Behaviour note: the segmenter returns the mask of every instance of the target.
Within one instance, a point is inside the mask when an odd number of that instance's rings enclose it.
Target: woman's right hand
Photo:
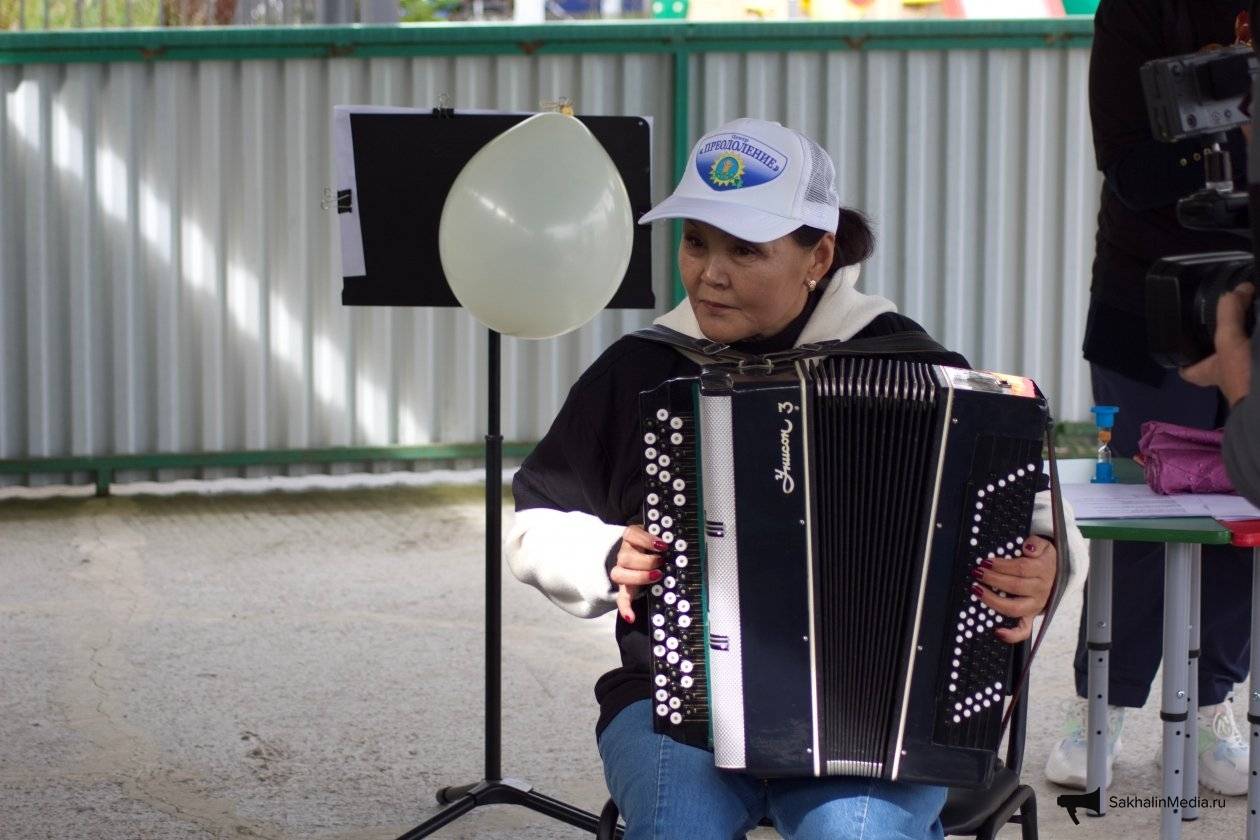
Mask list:
[[[626,622],[634,623],[635,615],[631,603],[642,587],[655,583],[663,577],[659,567],[664,564],[660,553],[667,548],[667,544],[651,535],[640,525],[632,524],[625,529],[617,555],[616,564],[609,572],[610,580],[619,586],[616,601],[619,613]]]

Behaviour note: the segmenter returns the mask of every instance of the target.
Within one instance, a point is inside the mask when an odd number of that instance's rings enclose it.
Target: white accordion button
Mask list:
[[[675,578],[671,576],[667,576],[662,582],[666,589],[673,589],[678,584]]]
[[[664,704],[659,704],[656,708],[656,712],[658,716],[665,717],[669,715],[669,711],[668,707]]]
[[[682,716],[679,712],[675,711],[669,717],[671,723],[675,725],[680,725],[682,722]]]
[[[670,420],[670,424],[671,428],[677,430],[682,428],[683,424],[683,419],[679,417],[675,417]],[[663,420],[664,418],[660,418]]]
[[[656,700],[660,702],[664,702],[668,700],[669,694],[667,690],[663,688],[661,688],[656,691],[655,696]]]
[[[688,564],[688,558],[684,555],[680,555],[675,558],[674,563],[677,568],[685,568]],[[676,541],[675,545],[675,549],[682,550],[678,548],[684,541]]]
[[[655,584],[651,589],[652,596],[660,597],[664,591],[663,587],[659,584]],[[674,593],[667,593],[664,600],[665,600],[666,604],[672,604],[675,597]]]
[[[683,442],[683,436],[678,432],[674,432],[670,438],[671,443],[675,445],[681,445]]]
[[[665,643],[667,648],[670,650],[675,650],[679,647],[679,642],[677,638],[669,637]]]
[[[659,687],[665,687],[668,681],[667,678],[664,674],[658,674],[655,678],[655,684]]]
[[[684,688],[691,688],[694,683],[694,679],[690,676],[685,675],[680,678],[680,685]]]
[[[675,541],[674,548],[676,551],[681,552],[685,551],[687,547],[687,541],[680,539]],[[678,559],[686,559],[681,557]]]
[[[660,613],[657,613],[652,615],[652,622],[654,626],[660,627],[664,625],[665,621],[664,615]]]
[[[661,467],[668,467],[671,463],[671,459],[669,455],[665,454],[661,454],[657,460]]]
[[[677,478],[673,481],[672,486],[675,491],[681,491],[686,487],[685,481],[681,478]]]
[[[657,440],[657,436],[653,432],[649,432],[644,435],[644,441],[648,446],[655,444]]]
[[[666,654],[666,660],[670,665],[676,664],[679,660],[679,654],[675,651],[671,651]]]
[[[650,521],[656,521],[660,519],[660,511],[654,508],[648,511],[647,516]]]
[[[650,476],[656,475],[658,471],[658,468],[655,463],[648,463],[645,468],[646,473]]]
[[[666,636],[665,630],[662,628],[656,628],[653,632],[653,637],[655,641],[660,642],[664,641]]]
[[[659,473],[659,480],[664,483],[669,483],[671,480],[672,474],[665,469],[661,469]]]
[[[689,660],[683,660],[680,665],[680,669],[683,674],[690,674],[693,670],[694,667],[692,662]]]
[[[653,523],[648,526],[648,532],[653,535],[659,535],[661,530],[660,525]]]
[[[646,498],[647,503],[650,505],[657,505],[660,501],[660,497],[655,493],[649,493]]]
[[[686,628],[690,627],[691,623],[691,618],[686,615],[682,615],[677,618],[677,623],[680,628]]]
[[[670,708],[676,710],[681,707],[681,700],[676,697],[671,697],[668,702]]]
[[[666,651],[664,645],[656,645],[653,649],[654,656],[658,658],[665,656]]]
[[[686,599],[678,600],[677,607],[678,611],[682,613],[688,612],[690,608],[690,603]]]
[[[662,408],[657,411],[656,416],[659,421],[665,421],[669,419],[669,413],[666,409]]]
[[[650,447],[645,450],[645,457],[650,460],[657,459],[658,451],[654,447]]]
[[[672,517],[668,516],[664,516],[661,520],[662,527],[669,528],[673,526],[674,521]]]

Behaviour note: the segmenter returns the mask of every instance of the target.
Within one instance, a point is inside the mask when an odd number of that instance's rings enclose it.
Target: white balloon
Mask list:
[[[456,178],[444,205],[439,228],[439,255],[448,282],[460,304],[489,327],[508,336],[546,338],[569,332],[591,319],[609,303],[625,274],[632,250],[633,218],[627,191],[611,158],[580,120],[558,113],[538,113],[503,133],[477,152]]]

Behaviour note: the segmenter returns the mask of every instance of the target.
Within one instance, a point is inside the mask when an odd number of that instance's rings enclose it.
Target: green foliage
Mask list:
[[[160,0],[0,0],[0,30],[25,30],[143,27],[158,25]]]
[[[426,22],[446,20],[455,12],[461,8],[464,0],[401,0],[402,16],[402,22]]]

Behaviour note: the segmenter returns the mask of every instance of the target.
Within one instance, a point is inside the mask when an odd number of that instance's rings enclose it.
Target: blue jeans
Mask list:
[[[939,815],[946,801],[947,788],[852,777],[765,780],[715,768],[712,753],[682,744],[653,732],[651,703],[644,699],[623,709],[598,738],[607,785],[627,825],[626,840],[738,840],[767,816],[785,840],[934,840],[944,837]]]

